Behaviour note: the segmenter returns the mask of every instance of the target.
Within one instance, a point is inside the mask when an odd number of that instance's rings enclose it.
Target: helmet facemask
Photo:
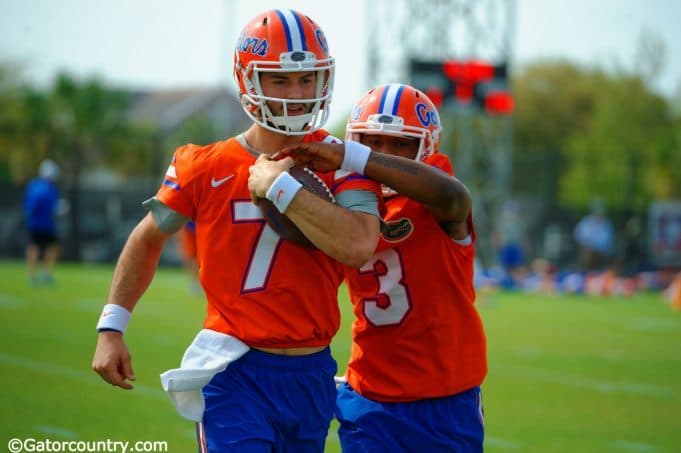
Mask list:
[[[427,146],[426,144],[430,138],[430,132],[426,129],[408,126],[405,126],[403,118],[394,115],[378,114],[374,114],[369,116],[366,122],[359,123],[355,122],[348,123],[346,131],[346,140],[361,141],[362,135],[381,135],[405,138],[405,137],[418,139],[419,145],[414,160],[423,160],[431,153],[426,153]],[[392,197],[399,193],[383,183],[381,186],[383,197]]]
[[[374,114],[369,116],[366,122],[349,122],[346,129],[346,139],[353,140],[359,140],[359,134],[378,135],[385,135],[397,137],[407,137],[419,139],[419,145],[417,153],[413,160],[423,161],[433,153],[433,138],[429,129],[406,125],[404,124],[404,120],[401,116],[382,114]]]

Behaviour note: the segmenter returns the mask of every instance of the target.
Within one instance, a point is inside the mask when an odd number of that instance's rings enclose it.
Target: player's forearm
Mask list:
[[[380,222],[378,218],[372,215],[361,212],[354,212],[328,202],[304,190],[300,190],[287,209],[286,214],[315,246],[328,255],[342,263],[354,267],[360,267],[373,256],[378,240],[380,229]]]
[[[156,229],[150,216],[147,216],[132,232],[121,253],[114,274],[108,298],[108,303],[122,306],[131,312],[151,282],[155,273],[163,246],[167,236]]]
[[[397,192],[414,200],[424,204],[445,218],[439,219],[459,222],[464,221],[470,210],[471,202],[470,194],[466,186],[457,179],[427,164],[404,158],[375,152],[371,152],[364,171],[365,175],[377,181],[390,187]]]

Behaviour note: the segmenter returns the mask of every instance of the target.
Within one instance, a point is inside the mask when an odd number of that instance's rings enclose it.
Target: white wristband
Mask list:
[[[104,307],[99,319],[97,326],[98,332],[114,330],[123,333],[124,333],[127,327],[131,314],[127,309],[119,305],[113,304],[106,304]]]
[[[266,198],[271,201],[280,212],[280,213],[284,213],[299,190],[303,188],[303,185],[287,172],[283,172],[277,177],[268,190],[266,194]]]
[[[352,141],[345,141],[344,146],[345,148],[343,161],[341,165],[341,169],[349,171],[363,175],[368,160],[372,149],[360,143]]]

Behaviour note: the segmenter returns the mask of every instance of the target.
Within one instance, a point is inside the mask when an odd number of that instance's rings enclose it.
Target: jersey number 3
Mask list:
[[[411,301],[408,287],[405,282],[404,270],[401,257],[398,251],[394,249],[386,249],[374,255],[372,259],[359,269],[360,275],[373,274],[378,282],[378,293],[373,297],[366,297],[362,299],[364,316],[373,326],[388,326],[400,324],[411,310]]]

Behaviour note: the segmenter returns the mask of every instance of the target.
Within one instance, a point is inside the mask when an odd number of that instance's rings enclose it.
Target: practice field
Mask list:
[[[488,337],[490,371],[483,388],[486,416],[486,452],[681,452],[681,313],[673,313],[657,293],[630,298],[587,298],[495,293],[478,297]],[[29,288],[23,263],[0,262],[0,410],[2,414],[0,452],[11,438],[89,441],[166,441],[170,452],[196,452],[193,424],[178,417],[160,386],[158,374],[179,364],[182,353],[200,327],[205,305],[200,297],[190,294],[187,276],[179,269],[161,269],[136,311],[126,335],[137,379],[135,391],[124,391],[105,384],[89,367],[96,340],[95,326],[113,273],[110,266],[60,265],[56,272],[57,285],[52,288]],[[349,353],[350,308],[343,296],[343,327],[333,344],[334,354],[342,371]],[[334,424],[327,442],[329,452],[340,451]]]

